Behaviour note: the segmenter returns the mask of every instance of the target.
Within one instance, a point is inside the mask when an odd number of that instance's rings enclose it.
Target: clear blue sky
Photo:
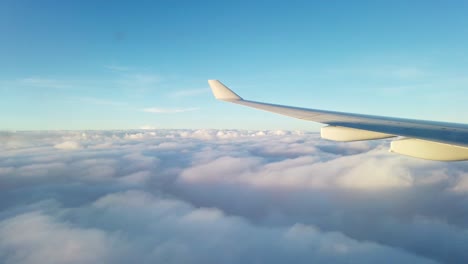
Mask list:
[[[219,79],[245,98],[305,107],[414,118],[468,123],[468,2],[464,1],[165,1],[39,1],[2,0],[0,6],[0,129],[36,130],[43,129],[123,129],[149,126],[162,128],[316,129],[318,125],[215,101],[208,90],[207,79]]]

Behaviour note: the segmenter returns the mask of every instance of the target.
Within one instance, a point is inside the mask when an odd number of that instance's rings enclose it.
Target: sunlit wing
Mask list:
[[[217,80],[209,80],[208,82],[216,99],[255,108],[295,118],[327,124],[321,131],[322,138],[338,141],[351,141],[381,139],[399,136],[405,137],[392,141],[389,151],[409,156],[425,159],[445,161],[455,161],[468,160],[468,124],[451,123],[378,116],[330,111],[287,106],[253,101],[243,99],[223,84]]]

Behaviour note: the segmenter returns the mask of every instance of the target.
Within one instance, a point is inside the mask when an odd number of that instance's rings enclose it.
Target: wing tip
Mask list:
[[[208,83],[212,91],[215,98],[219,100],[228,101],[237,101],[242,100],[242,98],[218,80],[208,80]]]

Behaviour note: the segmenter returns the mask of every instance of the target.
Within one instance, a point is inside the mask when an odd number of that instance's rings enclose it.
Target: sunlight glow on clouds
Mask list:
[[[78,142],[70,141],[67,141],[54,145],[55,148],[60,149],[77,149],[81,148],[80,144]]]
[[[7,263],[196,263],[286,263],[347,263],[351,260],[357,263],[457,263],[467,259],[468,222],[467,164],[422,161],[388,153],[386,141],[339,143],[321,140],[318,134],[286,131],[192,130],[145,130],[126,131],[24,132],[1,132],[0,140],[0,263]]]

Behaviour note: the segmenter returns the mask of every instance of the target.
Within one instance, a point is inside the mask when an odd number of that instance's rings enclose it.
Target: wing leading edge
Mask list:
[[[393,141],[390,151],[406,155],[425,159],[451,161],[460,160],[468,160],[468,124],[451,123],[378,116],[312,109],[288,106],[245,100],[227,87],[218,80],[209,80],[208,82],[216,99],[246,106],[295,118],[322,123],[330,126],[322,128],[321,134],[323,138],[342,141],[368,140],[401,136],[406,139]]]

